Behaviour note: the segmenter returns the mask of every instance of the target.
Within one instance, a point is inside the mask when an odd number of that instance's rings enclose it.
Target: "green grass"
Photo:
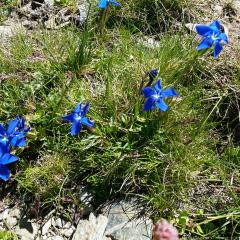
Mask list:
[[[18,239],[13,233],[5,231],[0,231],[0,239],[3,240],[17,240]]]
[[[78,185],[86,185],[90,187],[94,206],[116,198],[138,196],[140,201],[144,202],[146,213],[156,220],[164,216],[178,225],[180,233],[204,239],[224,239],[238,236],[239,212],[238,181],[239,171],[238,161],[239,155],[239,147],[233,137],[233,128],[229,126],[238,120],[236,90],[230,90],[234,83],[237,90],[239,78],[238,64],[223,73],[232,83],[220,85],[218,76],[222,77],[219,70],[224,66],[224,55],[216,63],[207,53],[203,56],[195,50],[197,44],[192,37],[182,30],[178,32],[166,25],[168,32],[162,32],[154,36],[161,41],[158,48],[147,48],[142,42],[143,32],[136,31],[139,27],[138,23],[129,21],[130,24],[111,24],[111,17],[109,27],[100,36],[90,24],[87,30],[79,31],[73,27],[50,32],[46,31],[36,32],[29,36],[20,35],[13,39],[9,50],[0,47],[0,75],[6,78],[0,86],[0,97],[1,123],[15,117],[16,113],[23,114],[32,128],[28,139],[29,147],[18,153],[20,160],[18,165],[12,169],[12,177],[16,183],[18,193],[25,193],[33,199],[37,194],[40,198],[42,205],[48,207],[61,205],[65,197],[71,197],[75,203],[79,203]],[[148,81],[145,73],[153,68],[158,68],[164,87],[174,87],[180,94],[179,98],[168,100],[169,110],[164,113],[155,110],[143,114],[142,107],[144,100],[140,93],[141,89]],[[88,99],[91,103],[88,117],[96,122],[93,131],[85,128],[77,137],[70,137],[69,132],[70,124],[62,122],[61,117],[67,114],[81,101],[86,102]],[[164,0],[165,7],[171,11],[177,8],[182,9],[184,2],[178,1],[169,2]],[[122,12],[131,10],[137,13],[138,3],[132,1],[121,9]],[[228,105],[232,106],[230,111],[225,110]]]

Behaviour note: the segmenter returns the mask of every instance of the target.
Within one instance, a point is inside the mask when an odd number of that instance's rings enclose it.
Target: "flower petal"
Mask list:
[[[148,98],[144,104],[143,111],[148,111],[154,109],[156,100],[152,98]]]
[[[213,43],[213,42],[212,38],[204,38],[200,44],[198,45],[197,50],[201,50],[211,48],[211,47]]]
[[[219,55],[223,48],[220,42],[221,41],[215,41],[214,50],[214,58],[216,59],[218,55]]]
[[[3,125],[4,124],[0,124],[0,134],[2,135],[6,134],[6,131]]]
[[[75,108],[73,111],[75,113],[80,113],[82,108],[82,104],[80,102]]]
[[[10,175],[10,170],[5,166],[0,164],[0,178],[5,181],[7,181],[9,179]]]
[[[161,93],[162,89],[162,87],[160,79],[155,83],[154,88],[157,93]]]
[[[16,135],[18,136],[13,136],[10,140],[10,144],[14,147],[25,147],[27,144],[25,137],[25,135]]]
[[[2,165],[6,165],[17,161],[20,159],[16,156],[12,155],[8,153],[5,153],[0,159],[0,164]]]
[[[168,88],[164,90],[163,89],[162,94],[163,98],[168,97],[176,97],[180,95],[172,88]]]
[[[71,136],[75,136],[76,135],[80,132],[82,128],[81,123],[80,121],[73,121],[71,129]]]
[[[156,101],[156,105],[160,110],[165,111],[169,108],[168,107],[165,102],[164,102],[162,98],[159,98],[157,102]]]
[[[73,122],[74,120],[74,115],[76,115],[72,113],[70,114],[69,114],[63,117],[64,122],[65,121],[68,121]]]
[[[112,0],[108,0],[108,4],[109,3],[115,6],[120,6],[120,3]]]
[[[98,7],[104,9],[107,7],[107,0],[100,0],[98,4]]]
[[[1,141],[0,144],[0,157],[4,155],[5,153],[9,153],[10,151],[10,150],[7,145],[7,143],[6,145],[4,141],[3,144]]]
[[[88,112],[90,104],[89,100],[84,107],[81,114],[82,117],[85,117],[87,112]]]
[[[221,25],[219,21],[217,20],[215,21],[213,21],[209,26],[215,30],[216,31],[220,31],[221,29]]]
[[[196,30],[199,35],[204,36],[205,36],[212,33],[213,31],[211,27],[209,26],[198,24],[200,25],[196,25]]]
[[[150,87],[145,87],[142,91],[145,99],[146,98],[147,98],[157,93],[156,92],[155,90],[154,90]]]
[[[9,134],[9,135],[13,133],[13,132],[17,127],[19,123],[19,120],[17,119],[13,119],[15,120],[11,120],[8,124],[7,134]]]
[[[92,128],[94,126],[94,122],[90,121],[88,118],[84,117],[81,119],[81,122],[82,124]]]
[[[229,42],[227,35],[225,33],[221,33],[218,38],[222,40],[222,42],[223,40],[225,44],[228,44]]]
[[[9,141],[10,140],[6,137],[2,137],[1,139],[0,137],[0,144],[6,146],[8,145]]]

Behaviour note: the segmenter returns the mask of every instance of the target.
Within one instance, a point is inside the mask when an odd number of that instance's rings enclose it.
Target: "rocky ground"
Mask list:
[[[134,206],[133,201],[122,201],[113,203],[102,209],[102,214],[97,215],[90,211],[89,217],[85,219],[84,218],[78,219],[78,222],[72,221],[68,221],[57,215],[55,211],[52,211],[43,218],[45,219],[31,219],[24,211],[24,206],[14,206],[2,205],[0,209],[0,230],[9,230],[15,233],[19,239],[26,240],[62,240],[66,239],[79,240],[109,240],[113,239],[124,240],[147,240],[151,238],[152,221],[147,217],[136,218],[139,211]],[[92,208],[88,205],[85,210],[88,211]]]

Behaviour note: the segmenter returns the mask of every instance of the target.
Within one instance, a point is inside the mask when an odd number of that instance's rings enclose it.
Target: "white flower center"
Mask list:
[[[212,37],[213,42],[214,41],[218,39],[217,34],[216,36],[213,32]]]
[[[153,97],[154,99],[158,99],[162,96],[159,94],[154,94]]]
[[[75,120],[80,121],[81,120],[81,116],[79,115],[78,114],[75,118]]]
[[[8,140],[8,138],[6,136],[2,138],[1,141],[3,142],[7,142]]]

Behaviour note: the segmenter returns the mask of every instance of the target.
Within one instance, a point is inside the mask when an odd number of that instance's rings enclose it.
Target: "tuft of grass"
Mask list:
[[[57,201],[56,196],[62,197],[62,192],[63,186],[67,180],[70,162],[66,156],[61,156],[54,154],[51,154],[43,156],[34,163],[32,160],[30,166],[26,163],[23,162],[21,165],[22,173],[20,172],[16,178],[19,187],[25,189],[29,192],[33,194],[37,194],[41,198],[48,202],[52,202]]]
[[[119,22],[125,25],[129,28],[136,31],[140,30],[145,33],[157,34],[163,31],[167,31],[170,29],[179,29],[178,24],[184,22],[189,22],[193,15],[194,7],[190,1],[186,0],[173,0],[175,1],[167,0],[145,0],[129,0],[131,1],[121,2],[122,6],[120,11],[113,11],[113,17],[110,23],[114,23]]]
[[[10,232],[6,231],[0,231],[0,239],[3,240],[17,240],[18,239],[16,235]]]

